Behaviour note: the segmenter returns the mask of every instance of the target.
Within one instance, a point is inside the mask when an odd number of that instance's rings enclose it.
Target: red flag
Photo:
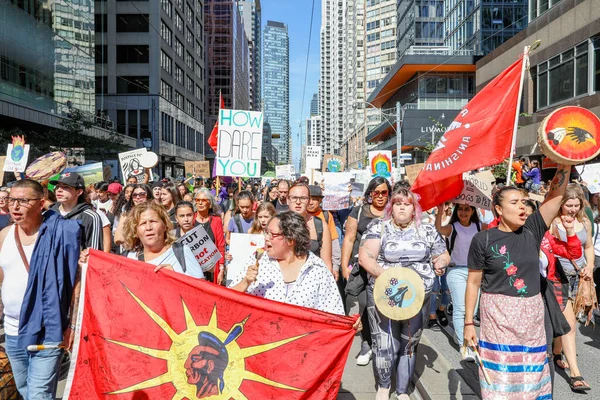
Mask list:
[[[259,298],[170,271],[153,272],[154,266],[122,257],[91,250],[86,276],[80,337],[76,340],[73,358],[74,370],[70,371],[66,399],[189,399],[208,398],[217,400],[242,399],[336,399],[343,371],[355,332],[352,327],[354,319]]]
[[[207,141],[212,150],[216,153],[217,152],[218,138],[218,116],[212,131]],[[225,108],[224,101],[222,97],[221,93],[219,93],[220,105],[220,110]]]
[[[420,204],[423,209],[427,210],[459,195],[463,187],[462,173],[482,167],[499,164],[509,156],[518,102],[523,57],[500,74],[486,86],[466,105],[448,128],[427,160],[423,169],[417,177],[411,189],[421,197]]]

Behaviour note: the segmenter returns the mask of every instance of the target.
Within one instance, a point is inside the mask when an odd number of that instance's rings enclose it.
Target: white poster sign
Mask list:
[[[461,194],[454,199],[449,201],[456,203],[467,204],[481,209],[491,210],[491,194],[495,179],[491,171],[485,171],[474,174],[466,173],[463,174],[464,187]]]
[[[138,183],[142,183],[145,178],[146,171],[141,164],[141,160],[143,155],[147,152],[146,148],[139,148],[127,152],[119,153],[118,155],[121,168],[122,177],[125,184],[130,176],[134,176],[138,179]],[[153,180],[153,175],[150,169],[150,176],[149,180]]]
[[[16,143],[15,145],[11,144],[8,144],[5,163],[4,164],[3,171],[12,172],[24,172],[26,168],[27,164],[30,145],[22,143]]]
[[[220,260],[222,256],[215,245],[210,238],[208,234],[202,226],[200,224],[176,241],[182,243],[189,247],[196,258],[202,270],[205,271],[212,269],[215,264]]]
[[[219,129],[217,150],[216,173],[217,176],[247,177],[260,177],[261,171],[263,125],[263,113],[253,111],[221,109],[219,113],[218,129]]]
[[[354,174],[350,172],[339,172],[335,173],[329,172],[325,172],[323,175],[325,191],[322,206],[323,210],[339,210],[349,208],[350,204],[350,194],[351,190],[350,183],[350,179],[354,178]]]
[[[227,267],[226,285],[229,286],[233,283],[233,279],[243,270],[244,270],[250,257],[256,250],[265,246],[265,239],[263,234],[249,234],[231,233],[229,252],[231,254],[232,258]]]
[[[575,167],[581,178],[587,185],[588,190],[592,193],[600,193],[600,162],[595,164],[590,164],[577,166]]]
[[[279,179],[285,179],[294,180],[295,178],[296,171],[295,170],[295,166],[290,164],[286,165],[279,165],[275,167],[276,171],[276,178]]]
[[[317,169],[321,168],[322,150],[322,146],[306,146],[306,169]]]

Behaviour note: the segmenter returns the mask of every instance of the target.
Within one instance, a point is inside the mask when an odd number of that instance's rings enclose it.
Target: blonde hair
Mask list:
[[[258,218],[258,214],[264,211],[269,212],[272,218],[276,214],[276,210],[272,203],[265,201],[258,206],[254,215],[254,220],[248,232],[250,234],[258,234],[263,233],[263,229]]]
[[[562,215],[562,208],[567,201],[575,199],[580,201],[580,208],[576,215],[576,217],[579,222],[583,222],[584,218],[585,210],[585,196],[583,191],[581,187],[577,184],[570,183],[567,187],[566,192],[560,204],[560,207],[558,215]]]
[[[127,214],[127,218],[125,222],[123,234],[124,238],[124,246],[127,250],[134,251],[142,250],[143,246],[137,232],[139,221],[142,214],[147,211],[154,211],[165,226],[165,235],[164,239],[165,245],[170,245],[175,241],[175,237],[171,232],[173,228],[173,225],[164,207],[152,201],[137,205]]]

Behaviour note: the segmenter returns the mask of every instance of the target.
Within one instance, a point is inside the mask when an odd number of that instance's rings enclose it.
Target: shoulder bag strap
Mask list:
[[[30,269],[30,266],[25,254],[24,251],[18,232],[18,225],[15,224],[14,235],[16,246],[18,250],[24,265],[28,273],[29,273]]]

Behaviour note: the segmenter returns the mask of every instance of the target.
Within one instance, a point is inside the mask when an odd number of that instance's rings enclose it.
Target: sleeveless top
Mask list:
[[[451,260],[458,266],[467,266],[468,254],[471,242],[473,238],[479,231],[477,228],[477,224],[471,223],[467,228],[459,223],[461,222],[452,223],[452,227],[457,233],[451,255]]]
[[[15,225],[12,225],[4,240],[0,253],[0,265],[3,269],[4,277],[2,288],[2,301],[4,305],[4,312],[5,316],[4,327],[6,335],[17,336],[18,334],[20,313],[28,281],[29,275],[19,253],[14,237]],[[32,255],[37,239],[33,243],[27,246],[23,245],[23,250],[28,261],[31,260]]]
[[[570,271],[574,271],[574,267],[570,260],[560,257],[556,257],[565,272]],[[581,242],[582,248],[585,246],[587,239],[587,232],[583,223],[583,228],[575,233]],[[556,225],[556,231],[559,235],[559,239],[566,242],[567,238],[566,232],[562,226]],[[582,257],[577,260],[574,260],[579,267],[583,267],[586,263],[585,254],[583,254]]]

